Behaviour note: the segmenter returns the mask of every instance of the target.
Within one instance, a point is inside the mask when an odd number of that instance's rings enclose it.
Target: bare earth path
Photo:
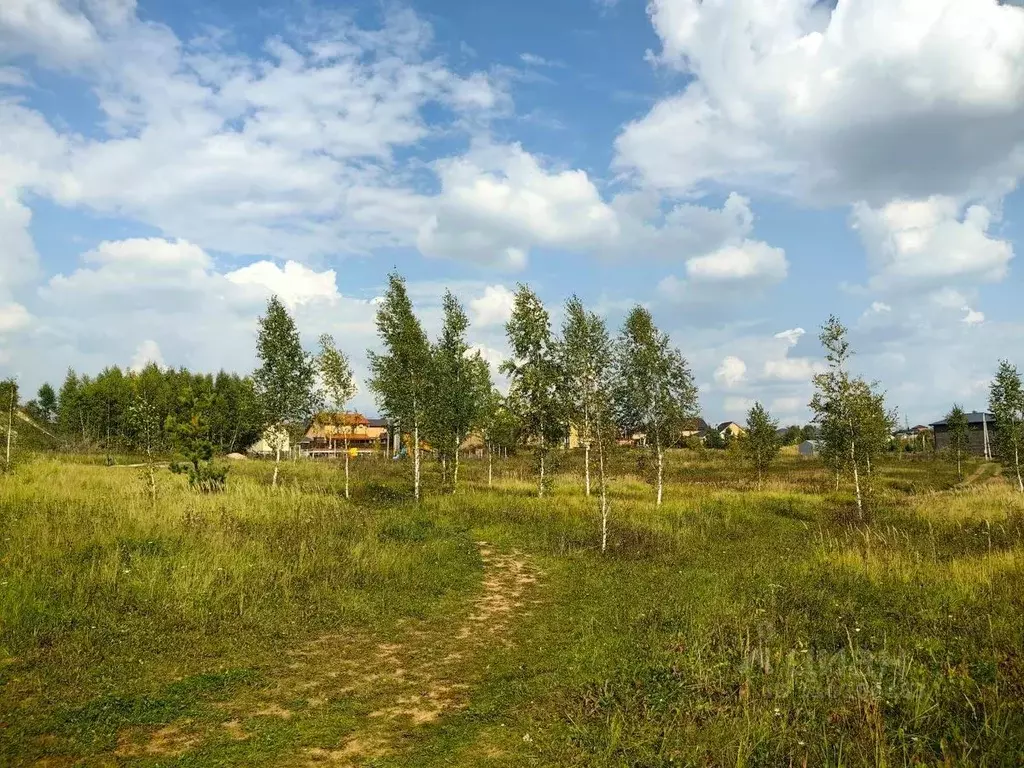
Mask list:
[[[482,653],[507,642],[506,633],[517,617],[529,609],[540,573],[521,552],[497,553],[487,542],[476,542],[485,568],[481,591],[454,622],[404,621],[390,643],[350,634],[327,634],[289,652],[278,669],[270,672],[271,683],[252,699],[221,703],[226,716],[216,729],[186,721],[169,724],[156,730],[129,729],[120,734],[116,757],[123,758],[185,755],[214,738],[242,741],[255,737],[269,725],[314,723],[326,713],[347,707],[349,726],[338,733],[319,733],[332,728],[313,728],[315,738],[303,739],[305,745],[264,763],[288,766],[358,766],[379,757],[398,754],[415,730],[467,705],[476,662]]]

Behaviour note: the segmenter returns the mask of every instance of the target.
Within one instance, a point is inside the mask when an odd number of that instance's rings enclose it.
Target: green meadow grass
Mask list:
[[[537,500],[528,457],[496,462],[494,488],[487,488],[486,462],[465,460],[458,494],[440,495],[435,472],[427,471],[427,498],[418,507],[408,499],[407,465],[375,459],[355,462],[353,499],[346,502],[338,466],[287,462],[280,491],[269,488],[271,464],[233,463],[225,494],[193,495],[180,477],[161,470],[155,505],[139,468],[98,464],[89,457],[38,458],[0,480],[0,765],[208,765],[545,766],[1018,765],[1024,761],[1024,502],[985,465],[967,467],[973,482],[959,485],[949,464],[908,457],[887,462],[872,477],[872,515],[862,523],[852,513],[852,499],[817,462],[785,456],[759,491],[735,454],[680,451],[669,456],[665,505],[654,507],[648,457],[623,450],[612,458],[610,549],[601,553],[597,500],[583,496],[581,456],[558,456],[552,493]],[[429,685],[449,697],[439,715],[386,719],[389,705],[422,697]],[[498,578],[487,548],[534,574],[505,605],[500,594],[515,582]],[[351,682],[308,695],[310,669],[328,671],[344,657]],[[484,621],[472,615],[490,600],[500,604]],[[420,682],[406,684],[398,667],[408,667]]]

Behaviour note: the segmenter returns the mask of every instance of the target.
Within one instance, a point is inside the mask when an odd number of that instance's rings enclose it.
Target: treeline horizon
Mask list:
[[[545,457],[575,430],[585,454],[585,487],[591,493],[591,450],[597,453],[599,488],[604,495],[604,452],[620,437],[642,434],[656,457],[658,504],[663,498],[663,450],[682,444],[700,411],[697,389],[687,359],[641,304],[632,308],[614,337],[605,320],[574,295],[565,302],[562,327],[553,329],[548,309],[527,284],[518,284],[506,330],[510,355],[498,368],[510,383],[506,394],[494,388],[491,366],[468,342],[469,319],[463,306],[449,289],[442,298],[443,320],[439,337],[429,340],[399,273],[391,273],[376,315],[380,349],[366,351],[371,373],[366,383],[381,416],[411,440],[414,497],[419,499],[421,444],[430,443],[442,466],[443,485],[453,491],[458,482],[459,447],[470,434],[480,434],[488,450],[530,448],[536,456],[539,496],[546,492]],[[316,353],[304,348],[294,319],[276,295],[270,297],[255,340],[258,367],[251,373],[197,373],[150,364],[138,372],[111,366],[92,377],[70,370],[57,393],[46,383],[24,409],[69,442],[144,450],[148,455],[170,449],[187,458],[198,477],[216,454],[243,450],[267,435],[297,438],[320,413],[345,412],[357,389],[348,356],[329,335],[321,335]],[[760,477],[781,443],[814,437],[821,441],[820,455],[835,469],[837,488],[844,473],[852,479],[859,510],[871,488],[872,462],[890,447],[896,417],[878,383],[853,375],[847,329],[833,316],[823,326],[819,338],[826,351],[827,371],[813,376],[812,425],[793,425],[785,432],[758,401],[747,414],[747,434],[742,441]],[[1016,368],[1002,360],[990,393],[990,407],[997,419],[1001,459],[1010,463],[1023,492],[1019,457],[1024,446],[1024,395]],[[14,409],[19,400],[16,382],[7,380],[0,401]],[[278,444],[273,482],[276,486],[281,448]],[[723,447],[712,437],[709,447]]]

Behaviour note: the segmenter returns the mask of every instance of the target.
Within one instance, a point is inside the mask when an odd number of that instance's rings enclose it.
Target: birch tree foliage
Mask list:
[[[878,391],[877,385],[851,375],[848,365],[853,354],[847,339],[847,329],[832,315],[823,327],[819,337],[825,351],[829,369],[813,378],[815,392],[809,405],[815,414],[815,421],[820,427],[823,446],[822,454],[832,462],[838,475],[844,469],[852,472],[858,515],[864,517],[864,490],[862,486],[862,475],[870,475],[873,463],[888,443],[895,417],[885,406],[884,393]]]
[[[880,390],[877,382],[869,382],[859,377],[853,380],[852,393],[852,405],[857,442],[857,459],[869,478],[873,477],[878,458],[882,456],[889,446],[897,419],[896,413],[888,408],[885,401],[885,392]]]
[[[420,433],[424,425],[431,384],[432,360],[430,345],[420,322],[416,316],[403,278],[395,272],[389,275],[388,288],[377,310],[377,328],[384,352],[378,353],[371,350],[367,352],[371,374],[368,387],[374,393],[379,410],[412,439],[414,498],[420,499]]]
[[[847,339],[845,327],[833,315],[823,327],[819,339],[826,352],[828,370],[814,376],[813,383],[816,390],[809,405],[815,414],[815,421],[820,427],[823,446],[822,453],[830,459],[838,475],[843,468],[852,468],[859,514],[863,513],[858,471],[855,460],[855,437],[852,408],[852,383],[847,367],[852,353]]]
[[[637,305],[628,315],[616,344],[615,355],[615,385],[614,396],[616,420],[627,432],[644,432],[648,443],[655,448],[657,463],[657,503],[661,505],[663,493],[663,450],[675,442],[683,422],[697,415],[697,390],[687,362],[678,349],[671,347],[669,337],[657,328],[649,311]]]
[[[746,434],[741,443],[742,448],[756,472],[758,488],[761,484],[764,476],[773,461],[777,458],[780,448],[780,441],[777,434],[778,424],[777,420],[772,419],[769,413],[760,402],[756,402],[748,412]]]
[[[549,448],[565,436],[564,411],[560,388],[562,377],[557,344],[552,334],[549,315],[540,300],[526,285],[520,284],[517,290],[512,314],[505,327],[512,356],[502,364],[501,371],[509,377],[510,385],[508,402],[518,419],[521,437],[534,445],[539,467],[538,495],[543,496],[545,488],[545,461]]]
[[[489,365],[478,352],[471,352],[466,338],[469,322],[464,310],[450,290],[443,297],[444,320],[440,338],[431,350],[432,366],[430,381],[430,395],[427,407],[427,436],[441,456],[445,484],[453,489],[457,481],[458,448],[473,429],[481,428],[485,408],[492,388]]]
[[[561,345],[562,367],[565,383],[565,402],[570,423],[575,428],[584,447],[585,491],[590,496],[590,453],[600,423],[606,419],[610,396],[611,343],[604,321],[594,313],[588,313],[579,299],[574,295],[566,303]]]
[[[601,551],[607,551],[609,535],[608,525],[610,510],[607,479],[608,454],[613,443],[615,428],[613,405],[613,345],[604,320],[595,313],[585,311],[578,299],[574,296],[566,306],[566,320],[563,330],[563,366],[568,390],[566,400],[570,408],[570,417],[574,420],[585,448],[585,489],[588,496],[591,492],[591,453],[596,450],[598,490],[601,527]]]
[[[357,387],[348,357],[335,344],[333,337],[329,334],[322,334],[319,339],[320,348],[315,360],[316,369],[319,374],[323,395],[322,399],[325,406],[331,410],[344,411],[348,403],[356,395]]]
[[[317,408],[314,360],[303,350],[298,330],[293,319],[276,294],[269,299],[266,314],[259,319],[259,330],[257,340],[257,356],[261,364],[253,376],[256,392],[266,424],[273,434],[296,434]],[[276,487],[280,458],[281,446],[277,445],[273,483]]]
[[[132,445],[146,456],[147,485],[152,502],[156,502],[157,490],[154,463],[154,454],[161,448],[164,432],[152,394],[145,386],[146,382],[138,377],[132,377],[132,400],[129,406],[128,417],[129,434]]]
[[[990,390],[989,407],[995,418],[995,443],[997,454],[1007,473],[1015,483],[1020,492],[1024,494],[1024,480],[1021,466],[1024,450],[1024,389],[1018,369],[1005,360],[1001,360]]]
[[[348,436],[351,432],[352,425],[345,422],[344,416],[348,403],[356,393],[356,384],[348,358],[335,344],[333,337],[329,334],[322,334],[319,339],[320,350],[315,360],[316,367],[319,373],[323,393],[321,398],[329,409],[344,414],[340,425],[343,430],[344,445],[345,497],[350,499],[350,456],[348,450]]]
[[[968,446],[969,434],[969,423],[964,409],[959,404],[955,404],[946,416],[946,420],[949,437],[949,458],[956,463],[959,481],[963,481],[962,461]]]

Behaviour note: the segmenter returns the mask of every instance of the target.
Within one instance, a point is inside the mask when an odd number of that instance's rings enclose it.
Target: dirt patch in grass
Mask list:
[[[118,736],[118,745],[114,754],[121,758],[146,757],[171,757],[181,755],[189,751],[199,744],[201,739],[199,733],[191,727],[190,720],[164,726],[156,730],[139,728],[124,729]]]
[[[476,656],[507,639],[503,637],[517,615],[523,614],[542,573],[519,551],[501,553],[485,542],[477,542],[484,569],[481,591],[464,608],[461,621],[403,621],[394,639],[383,643],[373,637],[335,633],[322,635],[288,652],[279,668],[265,673],[272,683],[261,691],[216,705],[230,717],[201,731],[189,720],[175,722],[155,730],[125,729],[118,736],[117,758],[179,756],[193,749],[208,738],[226,734],[236,742],[256,736],[272,717],[301,729],[304,721],[332,705],[349,706],[358,712],[355,731],[349,725],[334,744],[325,739],[320,728],[319,743],[278,759],[276,764],[347,766],[400,752],[411,728],[427,725],[468,704]]]

